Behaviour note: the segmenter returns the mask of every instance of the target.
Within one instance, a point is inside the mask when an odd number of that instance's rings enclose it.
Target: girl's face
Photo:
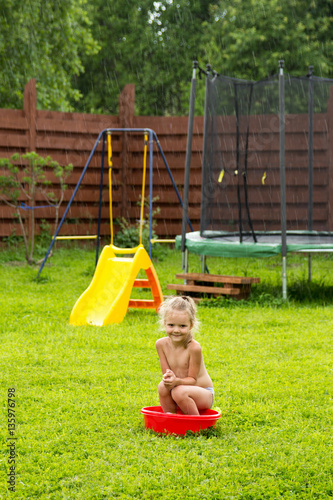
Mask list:
[[[179,311],[175,310],[169,312],[165,320],[165,324],[166,332],[169,338],[174,342],[180,343],[185,342],[187,338],[191,331],[192,325],[188,313],[184,311]]]

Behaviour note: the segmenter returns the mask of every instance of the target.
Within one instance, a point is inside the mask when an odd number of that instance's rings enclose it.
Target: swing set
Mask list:
[[[155,132],[150,129],[105,129],[99,135],[97,139],[69,202],[38,272],[39,276],[56,241],[66,239],[96,239],[96,268],[91,283],[79,298],[74,306],[70,316],[70,324],[75,325],[89,324],[99,326],[121,322],[126,314],[128,308],[144,308],[157,310],[163,300],[163,296],[157,275],[151,260],[152,244],[158,242],[169,242],[174,240],[152,239],[153,161],[153,144],[156,143],[165,165],[181,206],[183,205],[180,195]],[[114,245],[114,237],[112,199],[112,171],[113,165],[111,136],[112,132],[144,132],[144,142],[143,165],[139,236],[139,244],[133,248],[119,248]],[[97,235],[77,236],[58,236],[59,232],[91,161],[94,154],[102,139],[102,154],[100,187],[99,210]],[[110,228],[110,244],[104,247],[99,258],[99,245],[101,221],[102,196],[105,150],[106,138],[107,144]],[[142,242],[145,190],[147,166],[148,144],[149,151],[149,255],[145,249]],[[153,300],[131,299],[132,288],[150,288]],[[138,273],[142,270],[146,271],[146,279],[137,279]]]

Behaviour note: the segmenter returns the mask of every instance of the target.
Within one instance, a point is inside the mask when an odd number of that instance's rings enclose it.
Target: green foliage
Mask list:
[[[333,43],[332,39],[333,19],[332,3],[327,0],[321,2],[315,1],[297,0],[250,0],[245,3],[241,0],[228,1],[222,0],[215,6],[211,6],[211,20],[206,24],[205,37],[206,55],[213,65],[215,70],[226,75],[257,80],[278,73],[278,60],[284,59],[287,72],[295,76],[306,75],[309,64],[313,66],[316,75],[332,77],[332,53]]]
[[[58,224],[59,210],[67,186],[65,183],[66,178],[69,176],[73,169],[73,165],[70,164],[64,167],[57,162],[52,160],[50,156],[45,158],[40,156],[35,152],[30,152],[20,155],[17,153],[8,158],[4,158],[0,159],[0,168],[2,172],[0,176],[0,198],[9,206],[14,209],[15,213],[18,218],[25,246],[26,258],[27,262],[31,264],[35,261],[33,257],[35,242],[35,211],[37,198],[40,196],[51,206],[55,208],[55,228]],[[57,193],[49,189],[57,186]],[[45,173],[48,168],[48,175]]]
[[[45,220],[41,220],[39,224],[40,229],[39,232],[38,236],[36,237],[35,250],[38,254],[44,256],[51,242],[52,238],[52,234],[51,225]]]
[[[287,72],[296,76],[306,74],[310,64],[314,66],[315,75],[332,77],[332,4],[327,0],[321,2],[313,1],[265,0],[244,2],[240,0],[176,1],[164,0],[160,2],[127,0],[125,10],[121,0],[95,0],[96,8],[91,19],[93,36],[101,46],[100,52],[94,57],[86,57],[84,63],[86,71],[77,78],[77,85],[84,97],[78,105],[81,110],[111,113],[117,113],[118,95],[126,83],[136,83],[136,113],[140,115],[175,115],[187,114],[188,108],[193,59],[197,59],[204,68],[209,61],[219,73],[246,79],[262,79],[278,72],[278,60],[284,59]],[[203,114],[204,85],[199,82],[197,88],[196,113]]]
[[[117,219],[116,224],[120,227],[114,239],[114,243],[116,247],[123,248],[133,248],[137,246],[139,242],[140,230],[140,225],[138,221],[136,224],[131,224],[127,219],[121,218],[122,219]],[[156,243],[152,246],[152,255],[156,258],[162,261],[165,257],[168,249],[160,244]],[[148,251],[149,247],[149,221],[145,220],[144,222],[142,234],[142,244]],[[156,239],[158,237],[153,229],[152,234],[152,239]],[[157,224],[153,221],[153,227]]]
[[[7,292],[0,295],[0,371],[4,381],[2,394],[3,422],[7,422],[7,388],[16,387],[17,461],[16,493],[9,493],[5,479],[0,483],[0,497],[24,500],[100,500],[104,499],[173,500],[187,499],[221,500],[331,499],[333,494],[332,477],[332,302],[323,307],[314,297],[311,304],[290,301],[285,307],[272,307],[251,302],[210,309],[199,306],[200,331],[195,336],[202,346],[206,366],[213,380],[216,394],[215,406],[221,410],[222,416],[215,429],[187,437],[159,436],[145,430],[141,407],[158,404],[157,386],[162,376],[154,344],[160,336],[155,311],[130,310],[121,324],[98,327],[73,327],[68,324],[70,312],[78,297],[90,283],[94,252],[77,247],[56,251],[37,282],[36,269],[11,261],[12,252],[0,252],[0,287]],[[260,275],[262,282],[255,289],[266,283],[275,288],[280,285],[281,267],[279,258],[259,261],[248,259],[248,275]],[[181,253],[171,250],[163,263],[153,262],[165,294],[166,284],[172,282],[181,265]],[[245,265],[235,259],[208,259],[212,272],[233,273]],[[314,282],[320,282],[323,275],[330,283],[332,258],[314,258]],[[299,256],[291,259],[290,285],[301,277],[305,263]],[[8,471],[7,427],[3,424],[2,473],[5,478]],[[200,260],[191,254],[191,270],[200,267]]]
[[[133,224],[125,218],[120,218],[115,221],[115,226],[118,226],[118,230],[114,237],[114,245],[120,248],[134,248],[140,243],[140,229],[141,225],[140,220],[137,220],[135,224]],[[148,251],[149,245],[150,234],[149,223],[149,215],[146,213],[143,220],[142,227],[142,244]],[[164,259],[166,249],[159,244],[154,244],[153,249],[153,254],[155,258]],[[152,232],[151,239],[158,239],[155,230],[157,223],[154,217],[160,212],[160,208],[156,207],[153,211],[152,216]],[[144,205],[145,209],[149,208],[149,196],[144,201]],[[153,204],[158,200],[158,197],[153,197]],[[141,201],[138,201],[137,205],[141,207]]]
[[[131,224],[126,218],[120,218],[115,221],[116,225],[120,227],[117,233],[114,238],[114,244],[120,248],[132,248],[136,247],[139,243],[140,233],[140,221],[135,224]],[[145,222],[143,227],[142,236],[143,245],[146,247],[149,242],[149,228]]]
[[[118,113],[118,96],[127,83],[136,84],[136,114],[141,115],[182,115],[188,113],[192,60],[197,59],[203,67],[209,62],[220,73],[247,79],[261,79],[278,72],[278,60],[284,58],[288,74],[305,75],[309,64],[314,65],[315,74],[332,78],[332,34],[333,10],[331,0],[279,0],[191,0],[162,0],[158,2],[151,0],[60,0],[56,2],[7,0],[0,5],[0,61],[2,69],[0,77],[0,106],[22,108],[23,89],[29,78],[37,78],[38,107],[43,109],[72,110],[114,114]],[[204,87],[197,84],[196,112],[202,114]]]
[[[81,110],[117,114],[118,97],[121,90],[128,83],[136,83],[136,113],[142,115],[188,114],[189,84],[192,71],[192,61],[198,57],[202,46],[203,22],[209,20],[209,5],[218,3],[216,1],[182,0],[175,2],[164,0],[160,2],[127,0],[125,9],[123,0],[95,0],[95,8],[92,17],[92,34],[102,48],[95,57],[86,57],[84,63],[86,71],[78,77],[77,84],[84,97],[79,106]]]
[[[23,237],[16,234],[16,232],[15,228],[14,228],[10,235],[2,238],[2,241],[7,244],[7,246],[11,248],[16,247],[23,242]]]
[[[0,77],[0,107],[22,108],[24,87],[30,78],[35,78],[37,83],[37,91],[38,107],[42,109],[55,109],[65,111],[73,110],[72,104],[78,101],[81,97],[80,93],[73,85],[73,78],[84,70],[82,63],[82,57],[86,54],[94,55],[98,50],[98,46],[92,37],[90,29],[90,6],[86,0],[58,0],[54,2],[46,2],[42,0],[35,0],[21,3],[17,0],[7,0],[0,5],[0,62],[2,69]]]

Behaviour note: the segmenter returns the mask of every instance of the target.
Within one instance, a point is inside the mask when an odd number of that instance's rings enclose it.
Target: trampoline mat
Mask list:
[[[201,237],[199,231],[186,234],[186,247],[188,251],[199,255],[229,257],[250,257],[263,258],[281,254],[281,232],[276,232],[256,233],[257,242],[254,242],[252,235],[248,234],[243,236],[243,241],[239,242],[239,234],[225,233],[206,232],[208,237]],[[320,232],[311,232],[295,231],[291,233],[287,233],[287,252],[333,252],[333,233]],[[176,236],[176,248],[181,249],[181,236]]]

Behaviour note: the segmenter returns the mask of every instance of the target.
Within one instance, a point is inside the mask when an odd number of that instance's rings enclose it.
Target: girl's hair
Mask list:
[[[166,299],[161,305],[158,310],[160,318],[159,322],[162,329],[164,329],[166,320],[169,313],[175,311],[184,311],[188,313],[191,324],[191,337],[190,341],[193,337],[192,333],[198,330],[199,324],[196,315],[196,306],[194,301],[191,297],[187,296],[174,296]]]

